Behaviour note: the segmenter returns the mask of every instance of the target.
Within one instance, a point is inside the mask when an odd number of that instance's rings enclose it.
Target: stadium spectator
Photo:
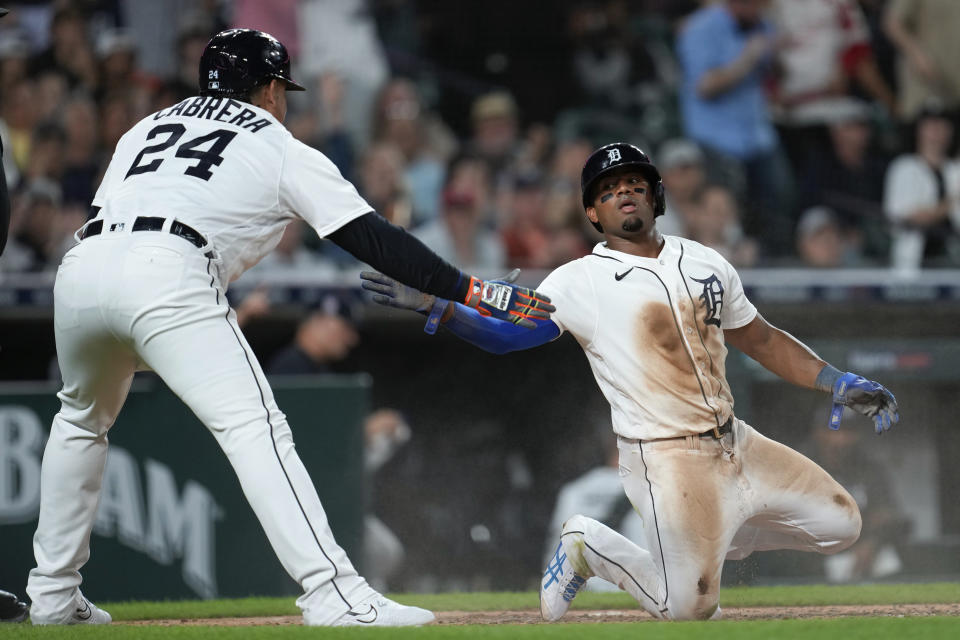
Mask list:
[[[49,178],[59,183],[63,170],[67,141],[67,134],[60,125],[54,122],[45,122],[33,129],[28,162],[23,172],[25,180],[32,180],[40,178]]]
[[[799,200],[804,209],[820,205],[828,207],[837,215],[845,233],[859,236],[865,256],[886,262],[889,254],[889,234],[882,207],[883,187],[888,158],[873,143],[874,136],[867,108],[851,105],[850,110],[836,110],[828,127],[829,147],[821,154],[811,156],[802,174],[798,175],[798,182],[802,185]]]
[[[816,156],[822,155],[828,145],[825,127],[838,115],[863,104],[852,90],[859,89],[884,106],[889,114],[895,114],[897,110],[895,96],[881,75],[873,55],[868,27],[863,13],[855,0],[776,0],[773,4],[773,19],[784,44],[777,54],[779,73],[776,95],[776,113],[785,148],[796,170],[802,170],[814,162]]]
[[[584,216],[580,188],[580,172],[587,158],[593,149],[593,145],[585,139],[575,139],[558,144],[549,162],[550,170],[547,179],[546,209],[548,225],[554,232],[557,257],[552,261],[556,263],[560,255],[569,256],[560,263],[588,254],[591,249],[601,238],[598,233]]]
[[[325,0],[301,0],[298,4],[297,22],[300,44],[300,67],[309,84],[324,73],[335,72],[344,80],[344,105],[345,127],[355,145],[362,149],[370,142],[373,107],[376,94],[388,79],[389,71],[386,58],[365,0],[339,0],[332,2]]]
[[[220,14],[224,8],[236,9],[239,2],[233,1],[229,3],[191,0],[113,0],[109,2],[95,2],[102,7],[118,6],[120,18],[109,23],[121,25],[128,29],[137,47],[137,60],[141,71],[149,76],[164,79],[177,75],[182,65],[180,46],[184,33],[201,25],[204,36],[200,49],[212,35],[228,27]],[[196,68],[190,77],[195,92]],[[169,105],[174,101],[164,101],[162,105]],[[198,59],[200,50],[193,59]]]
[[[63,160],[64,166],[61,179],[64,201],[68,203],[78,203],[85,208],[89,206],[100,180],[101,161],[106,159],[97,145],[99,126],[96,105],[91,99],[83,95],[70,96],[63,106],[61,117],[67,141]]]
[[[119,90],[127,93],[134,108],[137,120],[153,112],[152,98],[158,83],[156,79],[145,74],[138,68],[136,44],[129,32],[118,29],[112,29],[101,34],[97,41],[96,51],[99,67],[100,84],[96,95],[101,98],[108,92]]]
[[[897,156],[887,171],[884,188],[884,210],[892,227],[891,266],[898,271],[911,272],[925,266],[960,266],[960,163],[949,156],[954,136],[954,125],[940,102],[928,100],[918,116],[915,127],[916,152]]]
[[[884,22],[884,31],[900,52],[898,68],[898,88],[900,103],[900,112],[905,121],[912,122],[920,113],[927,98],[934,97],[939,98],[948,109],[960,108],[960,67],[956,64],[960,57],[960,40],[957,36],[957,27],[960,23],[960,4],[954,0],[890,0],[887,6]]]
[[[327,296],[313,309],[303,317],[298,326],[293,341],[274,355],[266,371],[271,374],[318,374],[331,372],[335,363],[342,361],[359,342],[359,335],[355,327],[351,307],[334,296]]]
[[[777,44],[772,26],[763,18],[764,2],[760,0],[723,0],[694,12],[686,21],[678,37],[677,49],[683,73],[680,100],[685,135],[702,145],[708,153],[733,164],[745,175],[749,208],[744,223],[748,232],[757,234],[767,249],[776,253],[790,250],[792,231],[791,206],[791,175],[770,118],[764,86]]]
[[[55,10],[50,26],[50,46],[30,60],[30,73],[32,77],[37,77],[47,72],[54,71],[65,76],[71,89],[81,87],[88,91],[95,91],[99,83],[98,71],[93,48],[89,40],[86,19],[81,9],[66,3]]]
[[[698,195],[696,205],[689,208],[684,218],[685,226],[683,236],[701,243],[717,251],[736,267],[752,267],[758,262],[758,247],[756,241],[744,235],[740,222],[739,207],[733,192],[723,185],[708,185]]]
[[[501,191],[502,209],[504,213],[504,221],[501,232],[507,255],[507,262],[512,266],[524,268],[546,268],[552,265],[553,259],[551,248],[551,231],[549,227],[546,206],[546,186],[542,175],[535,171],[523,171],[511,175]]]
[[[0,95],[4,95],[18,82],[28,77],[29,42],[23,34],[17,29],[6,29],[0,32]]]
[[[820,206],[807,209],[801,214],[797,227],[796,235],[797,251],[802,266],[813,268],[838,268],[854,266],[858,263],[855,245],[851,243],[837,215],[829,208]]]
[[[692,210],[699,206],[698,199],[706,184],[707,179],[704,164],[704,154],[697,144],[687,139],[676,138],[665,141],[658,150],[654,160],[661,174],[665,190],[666,202],[665,216],[657,219],[657,227],[663,233],[670,235],[683,235],[688,217],[693,215]]]
[[[446,163],[455,151],[457,142],[452,132],[438,117],[427,110],[414,83],[406,78],[394,78],[384,86],[377,99],[374,111],[373,138],[374,142],[388,142],[397,146],[404,156],[404,177],[409,188],[412,201],[412,225],[419,225],[435,219],[438,214],[438,205],[443,184]]]
[[[14,200],[8,241],[6,249],[0,261],[0,271],[12,273],[50,272],[56,269],[57,265],[53,260],[56,255],[61,238],[57,237],[54,232],[61,203],[61,194],[58,184],[48,178],[38,178],[31,181],[21,195]]]
[[[198,90],[196,62],[199,58],[206,44],[216,31],[209,23],[200,19],[185,22],[178,31],[176,36],[175,57],[175,71],[167,77],[154,99],[154,108],[158,109],[197,94]]]
[[[440,216],[435,220],[413,229],[413,234],[444,259],[454,264],[484,272],[501,270],[505,263],[505,251],[499,235],[488,228],[484,223],[489,217],[487,211],[491,202],[489,172],[484,162],[478,157],[466,154],[454,158],[448,165],[444,189],[441,197]]]
[[[373,143],[367,150],[361,163],[359,187],[360,193],[375,210],[396,225],[409,229],[412,225],[412,210],[411,195],[406,179],[404,156],[399,148],[389,142]]]
[[[38,116],[35,106],[38,96],[35,82],[26,78],[18,82],[3,93],[0,99],[2,106],[2,114],[7,130],[9,144],[4,145],[4,154],[10,157],[19,170],[23,170],[28,164],[34,127],[39,123]]]
[[[471,116],[472,136],[469,147],[470,152],[476,154],[487,163],[491,170],[494,182],[499,182],[500,177],[512,168],[520,151],[519,114],[517,105],[511,94],[505,91],[494,91],[478,97],[471,106]]]
[[[349,180],[353,180],[355,168],[355,152],[354,145],[346,126],[344,111],[344,84],[340,75],[334,72],[326,72],[316,79],[316,95],[312,97],[316,102],[316,108],[308,108],[288,117],[288,128],[296,138],[324,153],[337,167],[343,176]]]

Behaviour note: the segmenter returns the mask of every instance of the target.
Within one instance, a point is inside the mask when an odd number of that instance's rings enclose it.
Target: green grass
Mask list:
[[[846,640],[910,640],[914,638],[960,638],[960,617],[929,617],[895,618],[865,617],[824,620],[804,619],[668,623],[660,622],[458,626],[434,626],[416,629],[321,629],[298,626],[272,627],[171,627],[115,625],[107,627],[32,627],[28,625],[0,625],[0,638],[40,638],[173,639],[194,640],[321,637],[325,638],[366,637],[409,639],[497,640],[512,638],[535,640],[542,638],[614,640],[620,639],[689,640],[702,638],[712,640],[797,640],[842,638]],[[724,607],[930,603],[960,603],[960,583],[921,584],[848,586],[798,586],[730,588],[721,591],[721,602]],[[133,620],[291,615],[299,614],[292,597],[199,601],[102,603],[117,621]],[[407,594],[394,596],[399,601],[441,611],[464,610],[468,611],[536,609],[536,593],[494,593]],[[574,601],[574,609],[610,609],[637,608],[636,603],[623,593],[584,593]]]
[[[827,586],[823,585],[731,588],[721,590],[721,605],[729,607],[772,606],[799,606],[940,603],[960,602],[960,583],[930,583],[926,584],[892,584],[853,586]],[[280,598],[251,598],[227,600],[154,602],[102,603],[103,608],[109,611],[115,620],[136,620],[178,618],[199,618],[295,615],[299,613],[292,597]],[[532,592],[409,594],[395,596],[400,602],[439,611],[482,611],[536,609],[538,605],[537,594]],[[636,602],[626,593],[598,593],[586,592],[580,594],[573,603],[574,609],[614,609],[637,608]]]
[[[281,638],[386,638],[401,640],[427,638],[431,640],[473,640],[480,637],[486,640],[514,639],[531,640],[549,639],[592,640],[698,640],[800,640],[841,638],[845,640],[905,640],[939,638],[956,638],[960,632],[960,621],[956,618],[848,618],[832,620],[789,620],[667,623],[549,624],[531,625],[457,626],[398,629],[322,629],[292,626],[284,627],[145,627],[113,626],[109,628],[34,628],[23,625],[12,625],[8,628],[0,628],[0,638],[43,638],[176,639],[195,640]]]

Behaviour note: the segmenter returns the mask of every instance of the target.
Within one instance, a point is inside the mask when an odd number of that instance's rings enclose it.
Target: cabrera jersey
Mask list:
[[[584,350],[599,386],[611,407],[614,432],[624,437],[650,440],[702,433],[723,424],[733,413],[733,399],[725,375],[726,350],[722,330],[743,327],[758,313],[746,297],[736,270],[717,252],[691,240],[664,235],[665,244],[658,258],[643,258],[608,249],[604,243],[598,244],[591,254],[555,269],[537,289],[550,297],[558,310],[551,317],[561,330],[570,332]]]
[[[224,285],[236,279],[276,246],[287,223],[295,217],[303,218],[322,238],[357,217],[373,210],[324,155],[293,138],[289,131],[268,112],[253,105],[221,97],[193,97],[144,118],[121,138],[93,202],[106,226],[116,223],[131,224],[139,215],[178,219],[201,233],[217,253]]]

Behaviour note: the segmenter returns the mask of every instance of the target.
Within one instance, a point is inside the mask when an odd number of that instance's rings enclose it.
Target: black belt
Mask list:
[[[733,417],[731,416],[723,425],[698,434],[692,434],[693,437],[706,437],[713,438],[718,440],[723,438],[723,436],[732,432],[732,427]],[[643,440],[619,436],[621,440],[631,444],[639,444],[643,442],[657,442],[667,440],[682,439],[688,436],[680,436],[665,438],[661,438],[650,440]]]
[[[203,235],[191,227],[181,222],[174,220],[170,226],[169,233],[184,238],[199,248],[207,247],[207,242]],[[140,216],[135,219],[132,228],[132,232],[143,231],[161,231],[166,219],[162,217],[152,217]],[[80,231],[79,236],[81,240],[103,233],[104,220],[100,219],[91,221]],[[123,223],[112,223],[109,231],[117,230],[118,225]],[[209,258],[213,258],[213,252],[209,251],[204,255]]]
[[[732,423],[733,419],[731,415],[724,424],[717,428],[699,434],[700,437],[713,437],[720,440],[723,436],[732,432]]]

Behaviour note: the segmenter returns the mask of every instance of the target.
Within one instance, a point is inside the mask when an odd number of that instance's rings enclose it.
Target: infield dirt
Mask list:
[[[748,607],[723,609],[723,620],[800,619],[858,617],[862,616],[877,617],[960,616],[960,603],[944,604],[856,605],[815,606],[801,607]],[[476,612],[454,611],[437,612],[437,620],[433,625],[468,625],[535,624],[541,622],[539,614],[536,610],[505,610]],[[302,624],[301,616],[274,616],[264,617],[147,620],[122,622],[114,624],[169,626],[281,626]],[[560,623],[650,622],[656,620],[643,610],[570,610]]]

